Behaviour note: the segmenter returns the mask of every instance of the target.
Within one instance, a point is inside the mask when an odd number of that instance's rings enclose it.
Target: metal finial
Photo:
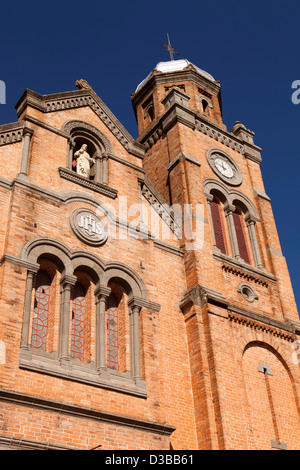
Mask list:
[[[166,48],[169,51],[171,60],[172,62],[174,59],[173,54],[175,54],[179,55],[179,52],[175,51],[172,47],[170,41],[169,36],[167,33],[168,44],[166,45],[162,44],[162,46]]]

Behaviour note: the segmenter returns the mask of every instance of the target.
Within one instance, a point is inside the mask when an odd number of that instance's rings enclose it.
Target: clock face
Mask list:
[[[242,183],[243,179],[242,173],[238,165],[232,157],[223,151],[217,148],[213,148],[208,151],[206,156],[209,164],[214,173],[222,180],[227,184],[231,186],[238,186]]]
[[[228,162],[224,159],[220,157],[216,157],[218,158],[215,158],[214,163],[219,172],[224,176],[228,178],[232,178],[234,176],[234,172],[232,168]]]

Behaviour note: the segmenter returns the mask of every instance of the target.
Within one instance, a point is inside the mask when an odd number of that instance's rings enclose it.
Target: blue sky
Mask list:
[[[292,81],[300,80],[299,35],[300,2],[271,0],[243,2],[233,0],[153,1],[146,3],[134,0],[128,2],[95,0],[82,2],[54,0],[50,2],[6,2],[1,5],[1,56],[0,79],[6,82],[6,105],[0,105],[0,124],[17,121],[14,105],[26,88],[45,94],[75,89],[75,80],[85,78],[110,109],[133,136],[137,137],[137,129],[129,96],[158,62],[169,60],[168,52],[160,45],[168,40],[165,36],[169,33],[173,47],[181,54],[175,58],[185,58],[211,74],[222,83],[223,119],[229,130],[238,119],[255,133],[255,143],[262,148],[262,168],[266,191],[271,198],[283,253],[287,260],[297,302],[300,307],[300,248],[299,237],[300,225],[298,205],[300,131],[300,105],[292,104]]]

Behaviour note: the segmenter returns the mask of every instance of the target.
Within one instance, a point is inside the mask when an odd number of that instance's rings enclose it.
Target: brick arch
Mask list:
[[[70,255],[70,250],[62,243],[54,239],[48,238],[35,238],[26,243],[22,250],[21,255],[22,259],[35,263],[37,263],[38,258],[42,256],[46,257],[48,256],[53,259],[54,259],[63,274],[72,274],[72,269]]]
[[[22,259],[36,263],[40,256],[51,256],[59,262],[62,274],[70,275],[72,276],[75,269],[85,266],[97,282],[95,282],[106,287],[111,279],[117,279],[130,297],[134,297],[146,301],[148,300],[147,291],[143,281],[135,271],[128,266],[120,262],[111,262],[105,263],[96,254],[83,250],[71,250],[61,242],[48,237],[46,238],[36,238],[31,240],[24,245],[21,254]]]
[[[106,266],[105,274],[106,280],[106,286],[112,279],[116,280],[119,284],[123,286],[128,296],[133,297],[139,298],[144,300],[148,300],[146,288],[141,278],[130,268],[122,263],[118,262],[109,262]]]
[[[263,331],[252,331],[240,338],[235,347],[235,356],[240,397],[240,408],[245,424],[249,448],[256,449],[258,444],[257,439],[259,435],[264,441],[263,448],[269,448],[270,442],[265,438],[267,431],[275,436],[277,432],[276,440],[280,438],[289,447],[293,448],[293,441],[299,430],[300,406],[300,385],[296,370],[297,366],[292,363],[292,358],[277,339]],[[257,376],[252,376],[256,362],[258,368],[260,355],[262,354],[262,362],[265,362],[265,354],[270,354],[267,363],[271,362],[271,370],[274,374],[273,384],[271,392],[267,374],[263,383],[261,375],[257,370]],[[289,383],[286,393],[289,398],[283,410],[276,408],[276,414],[273,415],[274,398],[273,393],[278,397],[282,394],[279,387],[283,377],[285,373],[285,384]],[[285,412],[289,418],[289,424],[284,421]],[[293,424],[293,432],[289,435],[289,428]],[[264,349],[260,354],[259,349]]]
[[[290,378],[299,414],[300,414],[300,381],[298,377],[298,373],[296,369],[296,365],[292,361],[290,357],[288,357],[286,353],[279,343],[278,341],[263,332],[257,332],[253,331],[242,337],[240,339],[236,345],[235,350],[235,360],[238,367],[238,370],[242,371],[242,363],[243,357],[246,351],[253,346],[258,346],[267,348],[271,352],[275,355],[278,360],[280,361],[287,372]]]
[[[253,202],[247,196],[237,189],[228,189],[225,184],[219,181],[212,178],[208,178],[203,181],[204,189],[207,198],[210,195],[216,194],[221,195],[222,201],[223,203],[227,202],[230,206],[231,205],[235,206],[235,203],[240,203],[244,210],[253,220],[260,221],[258,212]]]
[[[104,280],[105,267],[105,263],[96,255],[89,252],[85,250],[76,250],[71,253],[72,267],[74,271],[77,269],[85,270],[89,274],[93,280],[94,284],[103,284]]]
[[[76,132],[82,132],[91,138],[94,142],[99,147],[103,146],[105,151],[106,155],[113,155],[114,153],[112,145],[108,138],[98,129],[94,126],[84,121],[78,120],[73,120],[66,122],[63,126],[62,130],[71,136]]]
[[[265,333],[261,332],[252,331],[247,334],[241,337],[236,345],[235,350],[236,358],[236,362],[240,364],[242,363],[243,356],[246,350],[250,347],[254,345],[258,346],[263,345],[269,349],[272,349],[274,353],[278,356],[280,356],[285,363],[288,368],[292,366],[292,364],[289,364],[289,360],[286,356],[284,351],[281,346],[276,340]]]

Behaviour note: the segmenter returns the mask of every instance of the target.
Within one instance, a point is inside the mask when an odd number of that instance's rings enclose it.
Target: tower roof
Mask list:
[[[173,72],[180,71],[184,69],[189,66],[192,66],[200,75],[213,82],[215,82],[215,80],[210,74],[196,66],[186,59],[179,60],[174,60],[166,62],[159,62],[149,75],[137,86],[135,92],[138,92],[147,82],[150,78],[153,72],[156,71],[164,73],[168,73]]]

